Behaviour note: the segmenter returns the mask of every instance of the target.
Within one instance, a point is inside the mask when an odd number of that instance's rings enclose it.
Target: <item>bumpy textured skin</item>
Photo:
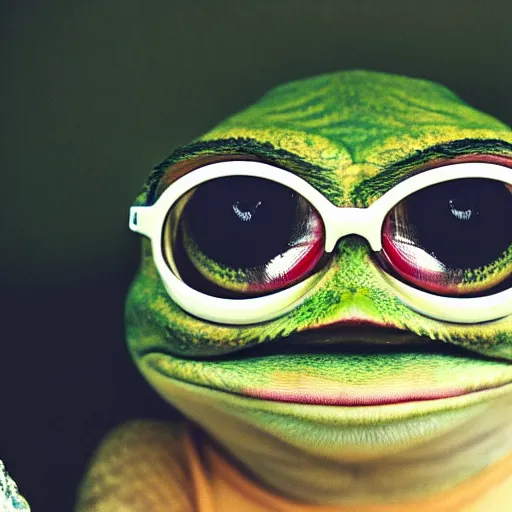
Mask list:
[[[126,310],[128,345],[135,362],[151,384],[167,400],[207,430],[235,458],[257,473],[257,463],[226,432],[230,421],[239,422],[241,431],[274,436],[305,452],[322,454],[338,448],[351,456],[368,452],[384,454],[399,447],[409,448],[472,419],[497,401],[507,401],[512,395],[512,317],[476,325],[455,324],[427,318],[400,302],[376,265],[366,242],[354,236],[340,240],[334,255],[311,294],[296,309],[273,321],[247,326],[216,325],[188,315],[169,298],[154,267],[149,241],[143,240],[142,263],[128,297]],[[420,170],[452,162],[476,161],[495,162],[512,168],[512,132],[508,126],[468,106],[447,89],[431,82],[372,72],[356,71],[330,74],[286,84],[271,91],[250,108],[230,118],[194,142],[177,150],[152,172],[135,205],[151,205],[166,186],[199,164],[234,155],[257,159],[296,172],[338,206],[366,207],[407,176]],[[180,443],[182,426],[156,427],[154,438],[145,427],[137,439],[138,427],[111,434],[98,453],[82,489],[79,510],[186,510],[187,485],[165,477],[167,470],[151,471],[155,455],[149,446]],[[134,485],[141,491],[140,480],[130,475],[135,462],[151,475],[143,483],[146,492],[174,496],[173,506],[141,504],[131,497]],[[448,400],[426,400],[379,407],[381,397],[406,396],[412,388],[424,398],[452,389],[465,394]],[[404,344],[405,351],[342,352],[344,344]],[[307,397],[320,405],[302,405],[247,398],[271,398],[276,391]],[[357,400],[358,408],[329,405],[341,388]],[[339,348],[331,353],[314,350],[318,341],[333,343]],[[444,348],[459,347],[487,357],[465,357]],[[272,348],[268,353],[263,350],[245,359],[246,350],[255,346]],[[275,482],[263,482],[283,490],[287,484],[274,474]],[[157,464],[178,464],[181,451],[177,449],[174,457]],[[445,489],[464,478],[462,473],[443,484]],[[222,356],[239,350],[239,357],[207,359],[211,356]],[[425,344],[436,349],[429,352],[413,348]],[[300,499],[323,502],[307,494]],[[310,349],[286,350],[299,344]]]
[[[107,438],[97,454],[97,458],[101,461],[85,482],[81,491],[82,496],[79,508],[83,510],[121,512],[127,511],[146,512],[152,511],[159,512],[190,512],[191,495],[188,483],[187,466],[179,443],[181,427],[147,422],[137,421],[120,427]]]

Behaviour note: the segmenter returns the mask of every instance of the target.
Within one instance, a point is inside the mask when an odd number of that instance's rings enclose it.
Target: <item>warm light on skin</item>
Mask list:
[[[477,512],[492,510],[489,503],[510,506],[510,475],[493,470],[512,461],[512,291],[508,289],[487,296],[463,298],[434,295],[390,275],[380,259],[385,245],[382,228],[388,213],[406,197],[433,184],[464,178],[486,178],[512,185],[512,130],[498,121],[467,106],[447,89],[426,81],[357,70],[326,75],[285,85],[265,95],[259,102],[225,121],[202,137],[175,152],[154,170],[130,214],[130,228],[142,234],[142,266],[132,285],[126,302],[126,330],[130,355],[147,381],[162,397],[195,424],[191,427],[181,419],[165,428],[168,435],[151,434],[144,445],[136,436],[120,446],[116,431],[90,470],[82,502],[105,503],[117,492],[110,479],[101,487],[102,475],[117,475],[120,489],[133,493],[132,469],[144,475],[143,491],[154,490],[155,502],[168,494],[187,495],[191,482],[182,434],[193,437],[201,455],[214,451],[225,456],[233,472],[243,476],[260,492],[290,503],[391,510],[463,510],[468,503]],[[164,256],[173,252],[169,232],[176,233],[178,215],[168,215],[169,209],[185,194],[207,180],[240,175],[258,177],[284,184],[306,200],[322,217],[326,262],[316,274],[286,289],[260,297],[239,300],[214,297],[192,288]],[[162,478],[159,466],[147,462],[150,453],[181,461],[179,477]],[[116,472],[116,462],[104,455],[112,445],[135,461],[128,473]],[[205,485],[215,486],[216,466],[204,467]],[[422,254],[426,268],[436,264]],[[482,476],[489,469],[496,480]]]
[[[426,497],[432,492],[448,489],[512,450],[512,426],[509,420],[512,409],[512,385],[480,394],[476,393],[455,398],[370,407],[341,407],[305,405],[250,399],[195,386],[166,376],[154,357],[141,359],[139,368],[155,389],[173,405],[182,410],[207,432],[222,443],[236,459],[242,461],[260,481],[295,499],[321,503],[365,504],[382,501],[386,503]],[[495,436],[482,435],[492,429]],[[330,474],[329,478],[320,478],[321,474]]]

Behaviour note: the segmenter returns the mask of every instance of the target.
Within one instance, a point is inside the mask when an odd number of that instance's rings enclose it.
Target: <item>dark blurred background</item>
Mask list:
[[[152,166],[180,145],[201,134],[223,118],[257,99],[264,91],[282,82],[338,69],[367,68],[433,79],[449,86],[470,103],[510,124],[512,119],[511,0],[489,2],[453,1],[271,1],[245,2],[231,0],[175,2],[167,0],[124,1],[14,0],[0,3],[1,111],[0,301],[1,341],[0,454],[35,511],[71,511],[75,486],[92,451],[107,430],[129,417],[165,417],[171,411],[138,376],[125,351],[123,327],[123,300],[138,262],[138,239],[127,230],[128,208]]]

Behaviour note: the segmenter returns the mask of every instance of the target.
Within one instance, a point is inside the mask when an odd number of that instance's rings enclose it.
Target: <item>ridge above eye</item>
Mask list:
[[[445,296],[477,296],[505,289],[512,271],[512,195],[510,185],[494,179],[478,178],[461,178],[430,186],[413,193],[395,205],[385,218],[382,231],[382,244],[381,261],[402,279],[421,289]]]

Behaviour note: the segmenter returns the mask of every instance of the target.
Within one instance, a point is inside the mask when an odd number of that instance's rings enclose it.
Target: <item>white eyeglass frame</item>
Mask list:
[[[243,325],[263,322],[277,318],[300,305],[321,277],[321,272],[283,290],[261,297],[242,299],[230,299],[211,296],[190,287],[173,272],[167,263],[163,251],[163,232],[167,216],[173,205],[185,194],[198,185],[214,179],[235,176],[245,176],[263,178],[283,185],[293,190],[309,202],[318,212],[323,221],[325,232],[325,252],[331,253],[339,239],[350,234],[359,235],[368,241],[373,251],[380,251],[382,227],[386,216],[395,205],[418,190],[443,182],[464,178],[489,178],[512,185],[512,169],[493,163],[455,163],[427,170],[403,180],[366,208],[337,207],[305,180],[290,172],[265,163],[254,161],[233,160],[209,164],[194,170],[172,183],[152,206],[134,206],[130,208],[129,229],[150,238],[154,262],[169,296],[185,311],[197,317],[217,323]],[[380,273],[404,304],[421,314],[439,320],[457,323],[477,323],[499,319],[512,314],[512,288],[488,296],[467,298],[438,296],[407,285],[379,268]]]

